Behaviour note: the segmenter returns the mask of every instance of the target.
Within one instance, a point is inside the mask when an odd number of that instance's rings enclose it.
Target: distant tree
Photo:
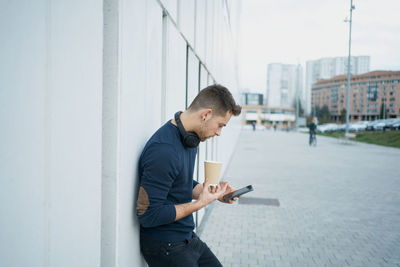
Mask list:
[[[311,122],[313,118],[312,115],[308,115],[307,117],[306,115],[306,125],[309,125]]]
[[[346,121],[346,110],[344,107],[341,111],[340,118],[341,123],[345,123]]]
[[[321,124],[331,122],[331,113],[330,115],[329,107],[326,105],[325,104],[322,108],[318,107],[316,107],[316,115],[318,119],[318,123]]]
[[[301,101],[299,101],[299,117],[303,117],[304,115],[304,109],[302,107]],[[296,108],[296,98],[293,102],[293,106],[292,104],[293,108],[297,109]]]
[[[380,119],[385,119],[384,116],[387,117],[384,115],[387,115],[383,113],[385,113],[384,110],[385,108],[383,103],[381,104],[380,113]]]
[[[304,110],[302,106],[301,101],[299,101],[299,116],[302,117],[304,116]]]

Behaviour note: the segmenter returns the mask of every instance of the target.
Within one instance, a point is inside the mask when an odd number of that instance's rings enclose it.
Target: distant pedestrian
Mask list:
[[[256,129],[256,123],[254,122],[252,122],[252,127],[254,132]]]
[[[309,125],[308,124],[309,132],[309,145],[316,144],[316,132],[317,126],[314,119],[313,119]]]

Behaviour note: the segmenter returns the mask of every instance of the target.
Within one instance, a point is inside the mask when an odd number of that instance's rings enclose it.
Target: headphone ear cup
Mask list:
[[[175,120],[178,126],[179,131],[182,138],[182,143],[183,141],[184,146],[192,148],[194,148],[198,146],[201,140],[195,132],[186,132],[180,119],[180,113],[181,115],[182,111],[177,111],[179,112],[175,113]]]
[[[184,145],[188,147],[194,148],[198,146],[200,142],[200,139],[197,134],[191,132],[187,132],[184,137],[183,140]]]

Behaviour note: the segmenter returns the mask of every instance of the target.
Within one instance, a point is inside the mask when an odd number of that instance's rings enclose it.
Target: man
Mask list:
[[[312,139],[315,138],[317,125],[316,124],[314,119],[312,119],[311,123],[309,125],[309,144],[311,145],[314,140]]]
[[[232,115],[237,116],[241,113],[241,107],[237,105],[228,89],[219,85],[213,85],[204,89],[199,93],[185,112],[177,112],[174,119],[167,122],[148,141],[139,160],[139,169],[140,185],[136,209],[140,224],[141,238],[141,251],[150,267],[157,266],[182,266],[186,267],[197,266],[222,266],[218,260],[205,243],[200,240],[193,231],[194,225],[192,213],[206,206],[216,200],[223,202],[222,197],[226,194],[235,190],[226,181],[215,187],[210,187],[207,179],[202,185],[193,180],[193,174],[198,143],[214,136],[220,136],[222,128],[227,125]],[[225,203],[232,203],[235,199]]]

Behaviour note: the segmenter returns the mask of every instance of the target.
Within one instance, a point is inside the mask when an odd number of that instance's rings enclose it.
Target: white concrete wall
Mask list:
[[[0,266],[14,267],[27,266],[100,266],[101,163],[102,79],[102,36],[103,26],[102,3],[97,1],[37,1],[1,1],[0,6],[0,60],[0,120],[2,127],[0,134],[0,254]]]
[[[238,101],[238,93],[234,55],[235,40],[231,34],[235,29],[230,30],[226,4],[230,5],[229,10],[237,15],[238,1],[151,0],[57,1],[48,0],[28,1],[21,0],[0,2],[0,122],[2,126],[0,133],[0,266],[14,267],[27,266],[108,266],[146,266],[139,251],[139,224],[134,212],[137,192],[137,161],[148,138],[178,110],[184,110],[200,89],[216,82],[227,86]],[[241,127],[240,118],[233,118],[221,136],[200,144],[195,176],[201,182],[204,176],[203,161],[209,159],[222,161],[226,169]],[[200,224],[204,210],[195,216]]]

